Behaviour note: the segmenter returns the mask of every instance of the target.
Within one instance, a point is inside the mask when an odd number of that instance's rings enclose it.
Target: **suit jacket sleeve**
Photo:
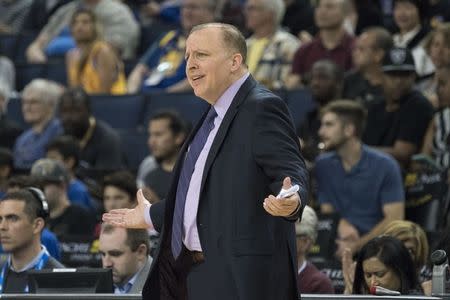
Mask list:
[[[153,224],[154,229],[158,232],[161,233],[162,228],[164,223],[165,203],[165,200],[163,200],[158,202],[151,205],[150,210],[150,217]]]
[[[263,170],[270,180],[269,184],[272,195],[277,195],[281,188],[283,179],[288,175],[294,184],[298,184],[300,188],[299,192],[302,208],[306,205],[307,197],[307,185],[308,176],[305,164],[303,158],[300,153],[300,147],[298,139],[296,135],[293,123],[286,104],[276,96],[264,98],[257,107],[255,123],[254,122],[253,133],[252,150],[257,163]],[[301,216],[302,209],[300,209],[294,220]]]

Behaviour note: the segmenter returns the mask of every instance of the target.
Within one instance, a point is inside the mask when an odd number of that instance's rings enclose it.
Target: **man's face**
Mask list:
[[[400,99],[410,91],[414,85],[415,77],[414,73],[408,72],[407,73],[403,72],[389,72],[383,74],[383,90],[386,98],[396,101],[400,100]]]
[[[332,71],[328,66],[324,65],[314,65],[311,71],[311,76],[310,87],[313,98],[321,104],[325,104],[332,100],[336,97],[338,87],[338,83]]]
[[[185,0],[182,2],[181,13],[181,22],[183,29],[188,33],[194,26],[206,23],[214,22],[214,12],[208,0]]]
[[[275,19],[274,13],[264,6],[264,0],[247,0],[245,7],[246,24],[247,28],[253,31],[258,29],[258,27],[268,22],[274,23]]]
[[[59,108],[60,117],[64,128],[65,134],[73,136],[79,138],[83,137],[89,125],[89,119],[90,115],[86,107],[80,103],[77,103],[69,101],[61,101]]]
[[[403,31],[409,31],[413,29],[420,24],[420,17],[419,12],[416,6],[408,1],[397,1],[394,7],[393,13],[395,22],[399,28]]]
[[[343,5],[343,0],[321,0],[315,10],[315,20],[316,26],[320,29],[332,29],[340,27],[343,23],[345,17]]]
[[[95,25],[94,21],[90,15],[86,13],[79,13],[75,18],[71,26],[72,35],[76,42],[83,43],[93,41],[95,38]]]
[[[440,105],[441,106],[450,106],[450,71],[447,69],[445,69],[441,71],[438,71],[438,79],[437,92]]]
[[[151,121],[150,120],[148,131],[149,136],[148,141],[148,145],[153,156],[159,161],[163,161],[166,159],[170,158],[177,153],[180,145],[179,139],[175,136],[170,128],[170,119],[156,119]]]
[[[329,112],[324,114],[321,120],[321,125],[319,129],[319,136],[324,146],[324,150],[328,151],[337,150],[342,145],[346,142],[347,138],[345,134],[345,127],[343,123],[335,113]]]
[[[210,104],[214,104],[218,99],[232,83],[231,78],[234,60],[233,55],[224,43],[222,35],[221,29],[214,27],[208,27],[194,32],[188,37],[186,45],[186,72],[187,78],[194,91],[195,95],[205,100]]]
[[[30,91],[23,95],[22,100],[22,111],[24,119],[26,122],[33,125],[41,122],[46,119],[49,119],[53,113],[53,109],[51,105],[44,99],[42,99],[38,93]]]
[[[429,49],[429,54],[432,61],[436,68],[450,64],[450,45],[446,44],[445,39],[442,33],[436,33],[433,37],[430,44]]]
[[[22,201],[10,200],[4,200],[0,202],[0,241],[4,251],[7,252],[16,252],[27,247],[32,241],[34,237],[38,232],[35,222],[31,221],[28,215],[24,213],[25,203]]]
[[[103,202],[105,211],[108,212],[113,209],[126,208],[131,208],[135,206],[135,204],[134,199],[130,199],[130,198],[129,194],[122,190],[114,186],[109,185],[104,188],[103,195]]]
[[[134,253],[126,243],[127,234],[125,229],[121,228],[115,228],[112,232],[106,233],[102,232],[99,239],[99,251],[102,256],[102,264],[103,268],[111,268],[112,270],[114,284],[121,286],[127,283],[139,269],[139,263],[147,256],[137,249]]]
[[[373,65],[377,63],[376,58],[379,56],[374,46],[375,42],[374,36],[369,33],[365,32],[360,35],[357,39],[356,44],[353,50],[352,55],[353,60],[355,67],[360,69],[364,69],[365,67]]]

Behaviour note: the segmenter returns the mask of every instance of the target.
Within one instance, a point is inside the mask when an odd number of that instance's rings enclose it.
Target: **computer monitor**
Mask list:
[[[63,293],[70,294],[79,294],[108,293],[114,293],[112,274],[112,269],[90,268],[78,268],[76,269],[54,269],[32,270],[28,271],[29,285],[29,289],[30,293],[44,294],[45,293],[51,294],[52,293],[59,294]]]

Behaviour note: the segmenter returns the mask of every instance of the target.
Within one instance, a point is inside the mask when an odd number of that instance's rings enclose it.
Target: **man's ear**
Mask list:
[[[231,71],[234,72],[238,70],[242,65],[244,63],[242,55],[238,53],[234,53],[236,54],[233,54],[232,59]]]
[[[355,126],[353,124],[349,123],[348,123],[344,125],[344,132],[345,136],[350,137],[354,135],[355,135]]]
[[[38,217],[34,220],[33,227],[33,233],[36,234],[41,233],[45,226],[45,222],[43,218],[42,217]]]
[[[149,250],[147,246],[148,245],[142,244],[140,244],[137,249],[136,251],[139,256],[140,257],[144,258],[148,256]]]

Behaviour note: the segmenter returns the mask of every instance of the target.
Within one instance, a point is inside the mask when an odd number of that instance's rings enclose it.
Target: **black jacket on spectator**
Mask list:
[[[80,164],[89,169],[93,169],[105,171],[108,170],[121,170],[124,166],[124,156],[121,147],[120,137],[114,129],[102,121],[97,119],[95,128],[92,136],[81,152],[81,159]]]
[[[59,216],[55,218],[50,218],[47,220],[48,228],[56,235],[59,240],[63,240],[66,237],[72,236],[89,237],[93,236],[94,230],[96,223],[95,216],[82,207],[77,205],[71,204],[73,205],[68,206],[64,212]]]
[[[426,130],[433,116],[433,108],[426,98],[419,91],[411,91],[400,100],[400,105],[399,109],[393,112],[387,112],[385,101],[376,102],[369,106],[366,128],[363,138],[364,143],[373,146],[393,146],[396,140],[400,140],[412,143],[420,149]]]
[[[375,86],[370,83],[360,72],[355,70],[356,71],[351,71],[345,75],[343,87],[342,97],[345,99],[355,100],[362,104],[366,107],[371,103],[376,101],[380,101],[384,100],[383,90],[381,86]]]

